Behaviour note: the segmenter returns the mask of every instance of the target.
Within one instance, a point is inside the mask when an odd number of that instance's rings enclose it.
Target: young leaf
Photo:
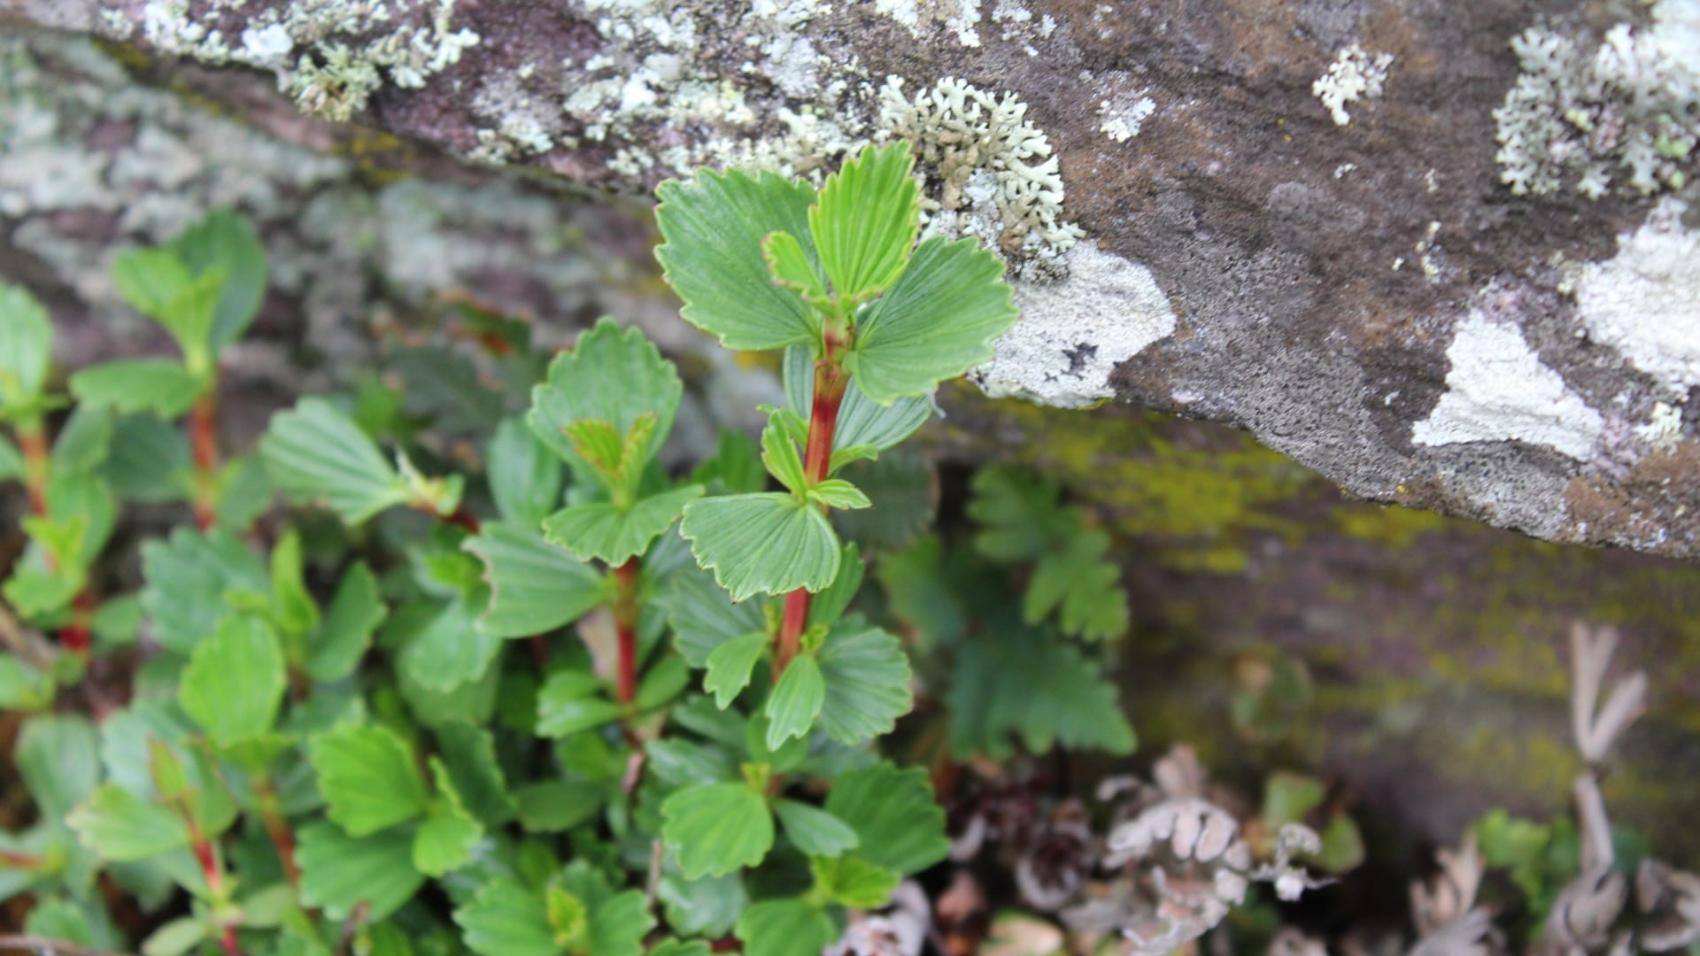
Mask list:
[[[774,805],[774,811],[791,843],[807,855],[815,857],[835,857],[858,846],[859,840],[854,830],[843,821],[821,809],[792,800],[779,800]]]
[[[26,473],[26,467],[23,456],[17,446],[0,433],[0,482],[22,478]]]
[[[826,695],[826,689],[819,665],[812,654],[803,653],[796,656],[786,668],[768,699],[764,711],[769,721],[766,736],[766,746],[770,751],[779,749],[788,738],[805,738],[819,715]]]
[[[810,232],[822,266],[840,299],[859,301],[891,286],[903,270],[919,230],[919,189],[911,174],[913,159],[910,145],[900,140],[884,146],[866,146],[856,157],[845,162],[839,171],[828,177],[808,215]]]
[[[211,338],[225,276],[220,268],[192,275],[176,253],[168,248],[132,249],[118,256],[114,263],[114,280],[119,292],[132,307],[156,321],[170,333],[182,351],[190,371],[200,376],[211,371]]]
[[[900,769],[892,764],[884,762],[844,773],[832,784],[824,809],[850,825],[859,837],[858,855],[874,865],[903,874],[914,873],[943,859],[949,852],[950,842],[944,832],[944,812],[934,801],[931,785],[923,768]]]
[[[930,393],[940,381],[953,378],[993,357],[992,341],[1010,327],[1017,315],[1008,285],[1002,281],[1003,263],[971,238],[951,241],[936,237],[923,241],[897,282],[865,311],[858,321],[854,342],[843,363],[868,398],[881,404]]]
[[[871,503],[867,496],[852,484],[842,479],[827,479],[811,487],[808,492],[808,498],[812,501],[830,508],[850,510],[863,509],[871,507]]]
[[[766,172],[754,176],[738,171],[718,172],[701,169],[690,182],[668,181],[657,187],[656,220],[665,242],[655,251],[665,278],[683,302],[682,318],[719,339],[729,349],[751,351],[772,349],[809,342],[818,332],[818,321],[808,306],[793,292],[773,284],[760,246],[770,232],[782,231],[800,239],[807,235],[808,210],[815,197],[811,186]]]
[[[51,675],[9,653],[0,653],[0,710],[27,712],[43,710],[52,704],[54,693],[54,682]]]
[[[781,230],[767,234],[762,243],[762,253],[772,280],[775,284],[796,292],[812,303],[825,303],[830,299],[820,276],[797,237]]]
[[[642,891],[633,889],[615,893],[603,873],[584,860],[577,860],[565,867],[551,890],[562,891],[581,902],[590,915],[582,951],[588,956],[643,956],[642,941],[655,924]],[[557,942],[560,938],[561,927],[557,925]]]
[[[164,359],[137,359],[114,361],[84,368],[70,378],[71,391],[79,401],[91,406],[111,408],[121,413],[150,411],[166,419],[173,419],[187,411],[205,387],[205,383],[175,361]]]
[[[523,527],[535,527],[559,505],[563,482],[561,462],[536,437],[521,418],[506,418],[497,428],[487,449],[486,472],[492,496],[503,518]]]
[[[753,632],[729,640],[716,647],[706,658],[707,669],[703,683],[704,689],[712,693],[718,707],[725,710],[750,681],[752,669],[769,643],[767,635],[761,632]]]
[[[809,487],[809,482],[795,443],[776,415],[764,429],[761,437],[762,451],[761,458],[769,473],[793,494],[802,495]]]
[[[413,866],[426,875],[437,878],[465,864],[484,833],[482,827],[465,807],[441,758],[431,757],[431,770],[438,792],[415,835],[412,847]]]
[[[844,855],[831,859],[811,858],[810,866],[817,892],[832,902],[853,909],[876,909],[886,905],[899,884],[901,875],[888,869],[874,865],[855,855]]]
[[[395,732],[381,725],[346,725],[314,735],[308,743],[308,756],[327,804],[327,815],[353,837],[364,836],[421,815],[427,808],[428,793],[411,749]]]
[[[807,621],[807,627],[832,625],[842,616],[859,591],[865,575],[865,565],[855,544],[846,544],[842,549],[839,571],[829,587],[817,593],[811,601]]]
[[[557,943],[541,893],[510,878],[498,877],[479,888],[472,898],[454,910],[454,922],[463,930],[466,947],[483,956],[559,956],[564,950]]]
[[[412,835],[401,829],[362,838],[351,837],[334,825],[324,821],[307,824],[298,831],[297,861],[301,868],[301,904],[322,910],[332,920],[345,920],[358,909],[366,920],[383,920],[413,897],[426,878],[412,866]]]
[[[830,584],[839,569],[840,545],[829,523],[817,509],[786,494],[764,493],[699,499],[685,507],[680,533],[690,542],[699,565],[713,572],[718,583],[738,602],[758,593],[782,594],[799,588],[817,592]]]
[[[548,543],[540,533],[509,524],[490,522],[483,525],[479,535],[464,542],[462,548],[484,561],[485,579],[490,589],[489,605],[478,625],[484,632],[499,637],[519,637],[546,633],[573,621],[603,601],[605,594],[601,575],[563,549]]]
[[[389,613],[381,599],[376,578],[364,563],[356,562],[348,568],[332,599],[331,604],[309,644],[305,668],[309,676],[318,681],[335,681],[352,673],[371,642],[372,635]]]
[[[284,658],[272,629],[261,619],[251,616],[228,617],[211,637],[196,646],[181,679],[177,697],[185,713],[195,720],[216,744],[224,748],[269,732],[278,712],[286,682]]]
[[[667,845],[676,855],[683,873],[690,880],[706,875],[722,875],[759,864],[771,848],[774,837],[773,820],[764,799],[744,782],[692,785],[675,792],[662,805],[662,835]]]
[[[623,327],[610,318],[602,318],[591,331],[582,334],[572,350],[558,354],[549,366],[546,381],[534,387],[527,421],[537,439],[574,467],[583,480],[594,483],[604,481],[597,469],[577,451],[566,429],[578,422],[596,421],[607,423],[623,439],[638,428],[644,439],[622,463],[630,475],[639,474],[669,435],[682,394],[682,384],[675,369],[639,329]],[[646,416],[653,416],[653,425],[639,425]]]
[[[171,244],[179,260],[196,277],[215,272],[222,277],[210,338],[215,353],[240,338],[252,322],[263,300],[267,279],[265,251],[249,222],[227,210],[215,210],[182,234]]]
[[[113,784],[105,784],[98,788],[66,818],[67,824],[78,833],[81,842],[105,860],[117,862],[145,859],[189,844],[190,836],[185,822],[172,810],[139,797]]]
[[[628,508],[620,508],[609,502],[592,502],[570,506],[552,515],[543,522],[544,533],[548,540],[567,549],[583,560],[598,559],[610,565],[618,565],[635,556],[643,554],[654,540],[672,526],[687,503],[701,496],[703,489],[701,485],[689,485],[640,499]]]
[[[538,692],[538,717],[535,731],[542,736],[565,736],[606,723],[619,717],[621,712],[619,705],[601,695],[604,684],[592,675],[583,672],[563,669],[553,673]]]
[[[820,715],[820,726],[834,739],[851,747],[894,730],[896,720],[913,709],[910,663],[900,641],[885,631],[863,625],[858,617],[852,617],[830,632],[818,654],[825,687],[825,696]]]
[[[408,483],[385,461],[374,442],[352,420],[323,398],[304,398],[292,410],[274,415],[261,445],[261,453],[274,483],[286,494],[299,500],[318,503],[333,509],[346,524],[357,525],[389,507],[406,503],[410,496]]]
[[[899,399],[884,405],[871,401],[853,379],[847,385],[839,410],[833,445],[835,455],[842,450],[866,447],[876,454],[900,444],[934,415],[935,407],[930,396]],[[814,360],[808,347],[794,346],[786,350],[783,368],[783,380],[788,409],[805,419],[811,412],[814,382]]]
[[[667,611],[676,649],[695,669],[707,666],[709,655],[722,644],[751,632],[767,633],[760,602],[733,603],[709,574],[690,568],[674,576],[663,602]]]
[[[839,931],[832,918],[820,909],[799,898],[758,901],[745,909],[736,926],[736,937],[743,943],[745,956],[794,956],[822,951],[839,939]]]
[[[33,406],[41,393],[52,357],[52,332],[47,313],[23,287],[0,283],[0,415],[12,410]]]

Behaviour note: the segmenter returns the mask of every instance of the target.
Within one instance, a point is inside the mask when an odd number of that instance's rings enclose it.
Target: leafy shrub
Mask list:
[[[27,931],[89,946],[118,948],[144,933],[143,953],[442,953],[697,956],[733,936],[750,956],[817,952],[840,939],[848,912],[884,908],[904,879],[942,860],[951,846],[926,768],[903,766],[889,740],[905,715],[946,726],[952,755],[997,757],[1062,744],[1128,753],[1135,739],[1095,656],[1057,632],[1103,640],[1127,630],[1127,607],[1102,537],[1047,484],[1006,469],[981,476],[970,512],[985,529],[970,548],[926,532],[933,480],[923,459],[891,453],[934,414],[933,389],[983,360],[1015,314],[1000,262],[973,242],[918,237],[919,206],[906,143],[865,150],[819,189],[766,174],[708,172],[660,187],[658,257],[688,320],[733,350],[782,352],[785,404],[769,409],[759,443],[732,433],[688,472],[661,464],[685,391],[677,369],[638,331],[604,319],[551,361],[529,390],[439,402],[403,369],[404,395],[373,378],[350,394],[306,397],[274,416],[256,447],[235,454],[219,446],[219,358],[255,318],[267,276],[258,238],[235,216],[215,214],[169,245],[120,255],[114,277],[124,299],[171,334],[178,357],[122,359],[70,375],[71,410],[51,371],[51,322],[22,290],[0,289],[0,473],[29,491],[28,544],[5,581],[0,706],[29,713],[14,752],[35,822],[0,838],[0,896],[33,895]],[[120,506],[186,502],[195,521],[131,546]],[[504,373],[532,381],[545,362],[516,327],[489,320],[504,338]],[[481,467],[462,468],[429,427],[451,419],[481,447]],[[140,588],[122,587],[129,554],[139,555]]]

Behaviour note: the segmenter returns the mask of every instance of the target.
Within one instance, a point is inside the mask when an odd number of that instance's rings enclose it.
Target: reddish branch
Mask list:
[[[848,377],[839,363],[839,356],[848,344],[828,331],[825,354],[815,362],[814,390],[804,462],[805,475],[811,484],[825,480],[829,475],[834,436],[840,407],[847,387]],[[774,660],[776,678],[782,674],[799,649],[801,636],[806,625],[811,598],[810,591],[801,588],[786,594],[781,630]]]
[[[639,559],[634,556],[614,569],[617,588],[612,610],[616,628],[618,649],[617,672],[617,699],[624,704],[630,704],[636,697],[637,635],[639,614],[638,585],[640,572]]]
[[[45,516],[47,511],[46,491],[48,478],[49,454],[44,434],[39,424],[21,426],[18,432],[19,447],[26,463],[26,484],[32,510],[37,516]]]
[[[180,810],[189,829],[193,851],[208,887],[209,895],[216,900],[223,898],[224,888],[223,872],[216,846],[204,836],[192,813],[185,807]],[[222,924],[219,942],[227,956],[240,956],[235,927],[230,924]]]
[[[195,489],[194,512],[198,526],[203,530],[211,528],[216,521],[217,499],[217,474],[220,460],[217,432],[217,384],[208,387],[190,409],[188,423],[195,473]]]

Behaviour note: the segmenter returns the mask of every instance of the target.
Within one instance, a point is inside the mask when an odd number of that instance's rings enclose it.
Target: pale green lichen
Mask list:
[[[1313,83],[1312,92],[1328,110],[1334,123],[1340,126],[1348,125],[1352,119],[1346,107],[1350,104],[1379,97],[1383,93],[1388,71],[1394,59],[1391,54],[1383,53],[1372,54],[1355,42],[1338,52],[1327,72]]]
[[[420,89],[428,78],[458,62],[464,51],[480,42],[477,33],[452,26],[456,0],[301,0],[247,14],[247,0],[215,0],[197,15],[192,15],[189,0],[149,0],[141,12],[143,38],[158,51],[214,64],[237,63],[276,71],[280,85],[306,111],[342,122],[360,111],[387,80],[403,89]],[[235,41],[221,28],[242,29]]]
[[[889,76],[880,94],[879,125],[885,134],[910,140],[916,146],[928,187],[923,201],[929,230],[976,236],[992,248],[1027,259],[1054,260],[1084,235],[1079,227],[1062,219],[1065,193],[1058,160],[1045,134],[1027,118],[1027,105],[1011,93],[996,95],[957,78],[946,78],[910,98],[904,93],[901,79]]]
[[[1700,131],[1700,0],[1661,0],[1652,8],[1653,25],[1638,30],[1623,22],[1612,28],[1593,46],[1549,27],[1532,27],[1510,43],[1523,71],[1495,114],[1502,180],[1517,194],[1549,195],[1567,187],[1593,200],[1605,196],[1619,183],[1642,195],[1681,188],[1687,181]]]

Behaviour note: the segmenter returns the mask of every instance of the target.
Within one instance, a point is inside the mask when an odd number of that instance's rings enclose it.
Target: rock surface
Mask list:
[[[598,212],[551,189],[562,183],[637,196],[693,163],[758,162],[810,176],[866,138],[899,133],[920,139],[935,228],[978,234],[1003,250],[1020,280],[1024,320],[977,379],[987,391],[1073,406],[1111,397],[1236,425],[1362,497],[1432,508],[1551,538],[1689,557],[1700,550],[1700,449],[1687,399],[1700,378],[1700,238],[1684,224],[1700,19],[1696,0],[1544,4],[1521,0],[1264,0],[1208,4],[990,0],[686,0],[389,0],[254,0],[217,4],[171,0],[3,0],[18,19],[116,40],[161,59],[132,69],[163,87],[222,103],[224,117],[296,152],[272,161],[306,205],[273,208],[272,220],[336,206],[309,197],[353,182],[380,205],[364,222],[326,226],[325,247],[393,229],[400,187],[361,177],[360,137],[322,120],[339,119],[511,171],[466,173],[431,151],[384,139],[401,165],[516,197],[513,209],[469,211],[543,235],[573,216],[601,217],[588,242],[623,234],[619,256],[644,269],[641,212]],[[10,259],[24,249],[68,287],[72,250],[60,236],[114,220],[132,234],[168,230],[121,197],[103,208],[63,195],[68,183],[18,184],[47,168],[15,147],[0,156]],[[472,270],[479,280],[560,308],[559,278],[522,254]],[[147,154],[146,124],[106,122],[83,129],[84,143],[105,144],[107,187],[123,152]],[[228,155],[172,157],[190,185],[223,178]],[[277,196],[215,183],[195,195],[252,209]],[[1592,54],[1607,34],[1621,37],[1622,58],[1604,65]],[[66,175],[91,175],[87,156],[61,155]],[[291,98],[316,120],[279,108]],[[429,257],[398,264],[429,273]]]

